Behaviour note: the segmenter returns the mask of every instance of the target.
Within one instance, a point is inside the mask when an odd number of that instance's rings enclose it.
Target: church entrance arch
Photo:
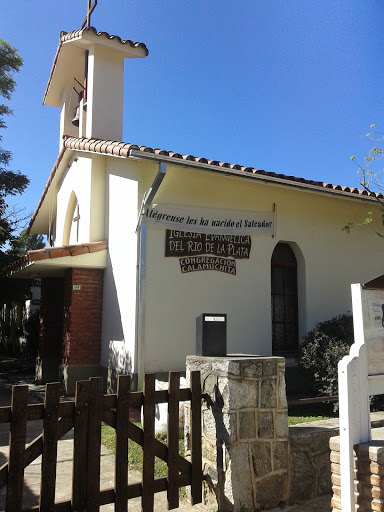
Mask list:
[[[272,354],[286,356],[294,355],[299,345],[298,291],[298,268],[296,256],[289,243],[279,242],[274,249],[271,260],[271,304],[272,326]]]

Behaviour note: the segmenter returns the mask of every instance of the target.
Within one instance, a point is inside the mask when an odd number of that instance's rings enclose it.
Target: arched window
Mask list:
[[[68,203],[67,210],[64,223],[63,238],[62,244],[64,245],[77,243],[79,240],[79,220],[80,218],[78,201],[76,195],[74,191],[72,191]]]
[[[271,263],[272,327],[272,351],[274,355],[294,355],[299,344],[298,325],[298,307],[297,264],[295,255],[289,244],[285,243],[278,243],[273,251]]]

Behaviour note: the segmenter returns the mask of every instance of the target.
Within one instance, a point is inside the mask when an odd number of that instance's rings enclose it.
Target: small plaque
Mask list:
[[[81,285],[73,285],[73,290],[81,290]]]

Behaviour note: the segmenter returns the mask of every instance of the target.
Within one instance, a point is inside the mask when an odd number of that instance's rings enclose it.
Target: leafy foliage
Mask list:
[[[21,211],[11,207],[6,200],[10,196],[14,196],[23,192],[29,183],[29,179],[19,171],[12,171],[5,168],[8,167],[12,157],[11,152],[0,147],[0,267],[7,263],[4,250],[7,243],[11,242],[14,238],[14,232],[20,225],[20,215]],[[16,83],[12,73],[18,72],[23,63],[22,58],[17,54],[17,49],[13,47],[5,40],[0,40],[0,97],[10,100],[11,96],[15,89]],[[4,117],[12,114],[12,110],[6,105],[2,103],[0,105],[0,129],[6,129]],[[0,142],[2,139],[2,135],[0,135]]]
[[[23,62],[22,58],[17,54],[17,49],[11,46],[8,42],[4,40],[0,40],[0,94],[4,97],[9,100],[11,95],[15,88],[16,83],[12,75],[12,71],[18,71],[21,66]]]
[[[384,159],[384,152],[382,148],[375,144],[371,148],[361,164],[357,160],[355,155],[351,156],[350,160],[354,162],[357,166],[360,179],[359,180],[361,187],[369,193],[375,192],[384,193],[384,169],[377,168],[374,164]],[[359,226],[369,226],[379,237],[384,238],[384,234],[374,227],[374,215],[371,210],[364,219],[357,223],[353,222],[349,222],[341,229],[349,234],[354,227]],[[376,125],[372,124],[369,131],[366,135],[366,139],[371,143],[384,142],[384,134],[375,131]],[[380,221],[384,227],[384,202],[380,197],[375,197],[380,207]]]
[[[299,365],[313,377],[314,389],[321,395],[332,395],[337,394],[338,388],[338,373],[337,364],[343,356],[349,354],[349,349],[354,340],[353,331],[353,323],[351,314],[344,314],[336,316],[329,320],[322,322],[316,324],[313,330],[306,335],[299,351]]]
[[[33,234],[28,234],[26,230],[22,230],[18,237],[14,238],[11,244],[11,248],[10,253],[16,257],[20,257],[27,253],[28,251],[41,249],[45,247],[45,244],[43,235]]]

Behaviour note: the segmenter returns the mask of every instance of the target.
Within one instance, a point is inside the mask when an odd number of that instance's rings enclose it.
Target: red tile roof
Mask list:
[[[185,155],[170,151],[127,143],[109,140],[69,137],[64,135],[64,143],[57,160],[54,165],[37,207],[28,226],[28,231],[30,230],[43,202],[61,161],[67,149],[73,150],[90,152],[127,158],[132,156],[132,152],[155,155],[160,157],[175,159],[175,163],[184,161],[188,166],[188,162],[192,162],[203,165],[207,168],[212,167],[212,171],[216,167],[236,171],[237,175],[250,175],[265,176],[273,183],[274,181],[283,184],[299,186],[301,184],[310,186],[314,190],[341,193],[351,197],[360,198],[384,199],[384,195],[380,193],[369,192],[365,190],[301,178],[283,174],[242,166],[238,164],[233,164],[191,155]]]
[[[6,275],[19,269],[32,262],[69,256],[74,256],[101,251],[107,249],[108,245],[106,241],[99,241],[97,242],[92,242],[80,244],[68,245],[52,247],[48,247],[43,249],[28,251],[28,253],[2,269],[1,270],[1,274]]]
[[[60,35],[59,44],[56,51],[48,81],[44,95],[43,104],[44,104],[52,79],[53,75],[60,53],[61,48],[64,42],[79,38],[84,34],[88,32],[96,35],[101,38],[103,37],[109,40],[115,40],[123,45],[129,46],[133,48],[141,48],[148,56],[148,50],[145,44],[138,42],[134,42],[130,40],[126,40],[122,39],[118,36],[110,34],[106,32],[99,32],[93,27],[87,27],[69,32],[61,31]]]
[[[66,151],[66,147],[63,147],[60,151],[55,163],[51,171],[38,204],[32,217],[28,227],[27,229],[28,233],[32,225],[36,216],[39,211],[48,191],[53,179]]]
[[[340,191],[360,196],[368,196],[383,199],[384,195],[380,193],[369,192],[356,188],[343,186],[286,175],[253,168],[254,167],[245,167],[238,164],[232,164],[209,159],[202,157],[196,157],[192,155],[184,155],[176,152],[121,142],[95,139],[70,137],[66,137],[64,143],[64,147],[74,150],[78,150],[117,156],[122,157],[129,157],[131,151],[135,150],[144,153],[150,153],[156,155],[168,157],[189,162],[194,162],[240,171],[247,173],[270,177],[289,182],[300,183],[314,186],[320,189],[331,189],[335,191]]]
[[[115,40],[124,45],[127,45],[133,48],[141,48],[145,50],[148,56],[148,50],[145,44],[138,42],[134,42],[130,40],[126,40],[122,39],[118,36],[114,35],[110,35],[109,33],[103,31],[99,32],[93,27],[84,27],[86,28],[75,30],[76,31],[67,32],[61,31],[60,36],[60,43],[62,43],[74,39],[81,37],[83,33],[90,32],[99,37],[103,37],[110,40]]]

